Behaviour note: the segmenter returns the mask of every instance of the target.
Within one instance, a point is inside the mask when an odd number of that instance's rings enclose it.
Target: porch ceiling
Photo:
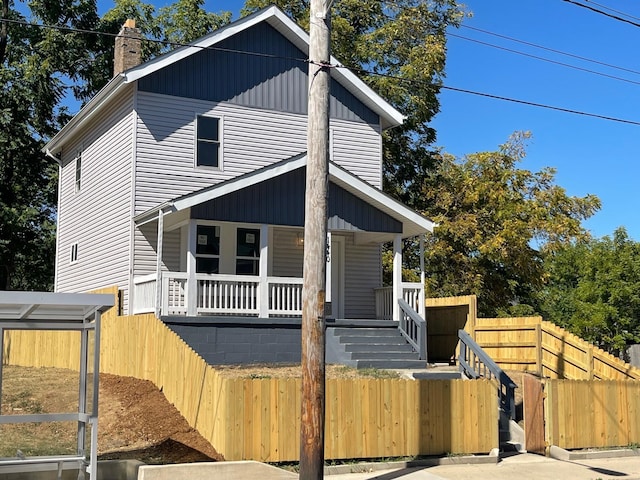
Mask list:
[[[281,162],[175,199],[134,217],[138,226],[157,219],[159,210],[171,217],[207,219],[223,221],[236,221],[297,226],[302,227],[304,223],[304,169],[306,165],[306,154],[302,154]],[[334,163],[329,163],[330,192],[328,224],[331,231],[355,231],[363,241],[388,241],[398,234],[406,238],[433,231],[434,223]]]

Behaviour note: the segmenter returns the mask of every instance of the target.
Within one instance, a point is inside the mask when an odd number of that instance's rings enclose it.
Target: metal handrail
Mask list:
[[[495,378],[499,383],[500,407],[505,413],[509,419],[513,419],[515,414],[515,389],[517,386],[511,379],[487,354],[472,338],[468,333],[463,330],[459,330],[458,335],[460,342],[460,351],[458,360],[460,371],[468,377],[475,379],[480,377],[484,377],[490,379]]]
[[[419,354],[419,360],[427,360],[427,331],[426,320],[419,315],[406,301],[400,299],[398,300],[401,313],[401,317],[398,326],[401,333],[405,338]]]

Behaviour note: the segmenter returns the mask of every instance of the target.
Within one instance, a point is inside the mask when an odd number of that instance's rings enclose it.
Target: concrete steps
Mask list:
[[[420,360],[418,355],[398,330],[396,323],[386,321],[364,322],[338,320],[328,325],[326,338],[327,342],[327,363],[339,363],[359,368],[400,369],[415,369],[426,368],[427,364],[426,360]]]

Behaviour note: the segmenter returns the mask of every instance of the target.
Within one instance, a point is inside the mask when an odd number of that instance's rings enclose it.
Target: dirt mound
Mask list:
[[[179,463],[224,460],[207,441],[189,425],[185,419],[156,386],[149,381],[107,374],[100,374],[98,438],[98,449],[99,459],[137,459],[149,464]],[[2,414],[56,413],[71,413],[77,411],[79,376],[77,372],[62,369],[3,366]],[[0,457],[14,456],[17,448],[29,456],[71,453],[75,450],[76,426],[74,422],[2,425],[0,429]]]
[[[138,459],[147,463],[175,463],[222,460],[215,450],[197,431],[192,428],[173,405],[169,403],[163,394],[152,382],[138,379],[107,374],[100,374],[100,393],[98,442],[100,459]]]

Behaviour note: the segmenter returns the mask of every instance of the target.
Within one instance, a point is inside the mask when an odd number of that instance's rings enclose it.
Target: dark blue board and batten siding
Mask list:
[[[307,115],[308,74],[307,55],[300,50],[272,27],[265,23],[260,23],[221,42],[210,48],[189,56],[139,80],[138,90],[154,93],[217,102],[226,102],[244,106]],[[331,80],[330,114],[332,118],[378,125],[380,121],[379,116],[361,102],[338,82]]]
[[[258,223],[304,227],[305,168],[300,168],[292,172],[270,179],[266,181],[203,203],[191,208],[191,218],[202,220],[213,220],[246,223]],[[402,233],[402,223],[365,202],[337,185],[329,183],[328,225],[331,230]]]

